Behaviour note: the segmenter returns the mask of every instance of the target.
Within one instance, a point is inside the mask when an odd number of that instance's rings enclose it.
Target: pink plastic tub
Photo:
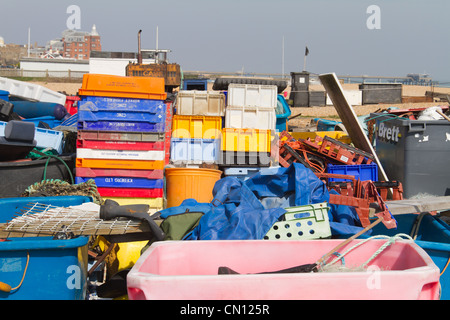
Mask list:
[[[412,241],[399,240],[386,249],[373,260],[366,271],[281,274],[253,274],[263,272],[274,271],[308,263],[313,263],[343,240],[280,241],[260,240],[234,241],[167,241],[155,243],[142,255],[130,271],[127,278],[128,296],[131,300],[144,299],[217,300],[310,299],[439,299],[439,270],[428,255]],[[363,265],[387,240],[370,240],[352,251],[344,257],[345,266],[352,267]],[[226,266],[240,273],[239,275],[218,275],[219,266]],[[355,240],[338,251],[342,253],[362,240]]]

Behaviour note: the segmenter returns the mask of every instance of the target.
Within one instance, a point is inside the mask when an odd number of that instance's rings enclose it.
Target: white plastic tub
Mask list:
[[[249,128],[253,129],[276,130],[276,113],[274,108],[260,107],[229,106],[227,106],[225,114],[225,128]]]
[[[81,148],[77,148],[77,158],[96,159],[105,159],[128,160],[165,160],[165,152],[157,150],[142,151],[138,150],[107,150],[99,149]]]
[[[224,116],[225,106],[225,95],[221,93],[209,91],[189,90],[178,91],[175,107],[176,105],[176,114],[181,115],[216,116]]]
[[[259,107],[276,108],[277,104],[277,86],[263,85],[241,84],[230,84],[228,88],[227,102],[227,106]]]
[[[56,103],[60,104],[64,106],[66,101],[66,96],[60,93],[46,88],[42,86],[26,82],[0,77],[0,89],[7,91],[12,95],[16,95],[21,97],[33,99],[43,102],[47,102]]]

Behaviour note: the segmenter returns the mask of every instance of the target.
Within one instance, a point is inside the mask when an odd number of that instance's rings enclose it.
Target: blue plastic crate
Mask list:
[[[330,120],[318,118],[315,118],[314,120],[317,124],[317,131],[335,131],[335,126],[341,124],[341,122]]]
[[[107,111],[103,111],[93,112],[89,110],[78,110],[78,121],[126,121],[141,122],[158,123],[165,122],[165,114],[161,113],[157,114],[140,112],[127,112]]]
[[[62,207],[80,205],[84,203],[92,202],[92,198],[87,196],[50,196],[48,197],[12,197],[4,198],[0,199],[0,207],[2,208],[0,212],[0,223],[5,223],[10,220],[18,213],[30,204],[38,202],[44,204],[49,204],[54,206],[58,206]]]
[[[112,110],[117,111],[140,112],[161,113],[165,113],[166,106],[163,100],[140,99],[114,98],[103,97],[87,96],[82,96],[80,101],[78,103],[78,110],[105,111]]]
[[[49,147],[55,149],[61,155],[63,147],[64,141],[64,133],[61,131],[54,130],[35,127],[35,136],[34,138],[37,142],[36,146],[40,148],[47,148]],[[0,120],[0,136],[4,136],[4,131],[7,123]]]
[[[108,121],[79,121],[77,126],[79,130],[94,130],[107,131],[130,132],[165,132],[165,122],[160,123],[138,122]]]
[[[62,121],[63,120],[57,120],[55,117],[51,116],[41,116],[43,117],[30,118],[22,119],[22,121],[31,122],[35,123],[35,127],[38,127],[40,122],[46,123],[51,128],[57,127],[57,126],[61,125]]]
[[[291,114],[291,112],[290,108],[285,99],[284,96],[279,94],[278,96],[277,94],[277,106],[275,110],[276,112],[276,130],[280,132],[288,130],[287,126],[287,122],[288,118]]]
[[[85,177],[75,177],[75,183],[77,184],[85,182],[91,179],[95,181],[97,187],[115,188],[155,188],[160,189],[164,187],[164,179],[149,179],[145,178],[125,177],[97,177],[93,178]]]
[[[373,163],[372,164],[352,165],[336,165],[328,164],[327,169],[327,173],[335,174],[350,175],[356,177],[354,178],[363,181],[369,180],[374,181],[378,181],[378,168],[377,164]],[[329,178],[329,181],[346,181],[343,179]]]
[[[9,93],[10,95],[9,91],[1,90],[0,91],[0,99],[5,100],[3,101],[8,101],[9,103]]]
[[[23,282],[19,288],[10,292],[0,292],[0,299],[11,300],[84,300],[86,296],[87,284],[88,236],[80,236],[72,239],[62,240],[55,240],[51,237],[11,237],[6,241],[0,243],[0,266],[2,270],[0,274],[0,281],[15,287],[20,283],[27,263],[27,251],[30,255],[26,273]],[[0,222],[4,223],[12,218],[31,203],[40,203],[63,207],[80,205],[88,202],[92,202],[92,198],[83,196],[54,196],[50,197],[32,197],[6,198],[0,199],[0,205],[2,209],[0,216]]]
[[[195,164],[202,163],[217,163],[219,159],[220,143],[220,139],[195,139],[175,138],[171,138],[171,154],[170,158],[172,162],[179,162]]]

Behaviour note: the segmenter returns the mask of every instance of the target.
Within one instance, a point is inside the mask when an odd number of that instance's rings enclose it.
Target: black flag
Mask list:
[[[306,57],[309,53],[309,50],[307,46],[306,46],[305,51],[305,55]]]

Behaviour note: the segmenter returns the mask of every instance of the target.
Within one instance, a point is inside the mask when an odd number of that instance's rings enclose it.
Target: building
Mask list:
[[[67,58],[71,58],[81,60],[89,60],[90,55],[92,51],[101,51],[101,45],[100,36],[97,31],[95,25],[93,25],[91,32],[86,32],[74,30],[67,30],[63,31],[62,36],[63,50],[62,57]]]
[[[20,75],[26,77],[48,77],[71,78],[77,78],[81,79],[84,74],[89,72],[89,60],[52,58],[31,58],[23,57],[20,61]]]
[[[3,38],[1,38],[0,43],[0,66],[12,66],[16,67],[19,63],[21,57],[23,57],[27,56],[28,52],[27,46],[20,45],[14,44],[5,44]]]

